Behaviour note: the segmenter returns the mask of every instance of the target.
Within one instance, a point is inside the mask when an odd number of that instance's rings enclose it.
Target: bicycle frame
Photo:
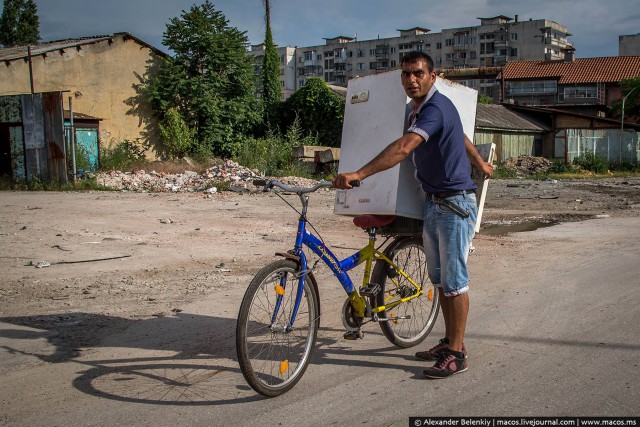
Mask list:
[[[416,294],[396,300],[389,305],[384,305],[372,308],[371,313],[376,314],[418,297],[423,294],[423,290],[400,268],[383,253],[375,248],[375,230],[370,230],[368,244],[362,249],[348,257],[340,260],[335,255],[319,238],[307,231],[306,227],[307,223],[306,215],[308,204],[308,199],[307,195],[299,194],[303,205],[303,209],[298,222],[297,234],[293,252],[300,259],[299,268],[299,278],[297,292],[293,311],[287,329],[292,330],[302,297],[306,275],[309,271],[306,255],[303,250],[303,246],[307,246],[315,254],[329,267],[340,283],[349,297],[353,300],[359,299],[363,308],[365,304],[363,297],[358,294],[350,277],[347,272],[364,262],[365,266],[363,281],[363,286],[370,282],[373,261],[383,260],[395,269],[397,273],[407,280],[410,284],[420,290]],[[277,299],[272,321],[275,321],[282,297],[281,295]],[[357,313],[363,317],[365,313]],[[392,277],[392,282],[397,283]]]

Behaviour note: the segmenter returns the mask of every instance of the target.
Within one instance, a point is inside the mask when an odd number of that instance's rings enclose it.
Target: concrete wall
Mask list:
[[[107,41],[83,45],[79,48],[68,48],[33,57],[34,92],[69,91],[63,94],[64,110],[69,108],[68,96],[73,96],[73,111],[104,119],[100,125],[100,139],[102,144],[108,144],[126,139],[145,138],[147,134],[147,126],[154,124],[148,108],[136,106],[136,114],[127,114],[133,107],[126,102],[136,97],[133,85],[141,82],[138,77],[145,74],[147,61],[155,57],[151,49],[123,36],[113,36],[111,44]],[[27,61],[20,59],[0,65],[0,95],[30,93],[29,68]]]

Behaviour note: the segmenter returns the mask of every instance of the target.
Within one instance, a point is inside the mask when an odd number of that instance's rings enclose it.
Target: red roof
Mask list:
[[[640,77],[640,56],[620,56],[614,57],[579,58],[571,62],[562,60],[546,61],[510,61],[503,67],[503,76],[505,80],[532,79],[548,79],[557,78],[559,84],[585,83],[599,83],[619,82],[622,80]]]

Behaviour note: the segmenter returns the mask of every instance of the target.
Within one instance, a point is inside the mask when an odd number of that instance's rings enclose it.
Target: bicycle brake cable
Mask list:
[[[315,227],[309,220],[305,214],[304,218],[307,224],[316,232],[319,239],[324,247],[327,247],[319,231]],[[301,217],[303,217],[302,213],[290,203],[285,199],[281,196],[279,192],[274,192],[277,196],[293,209]],[[313,271],[322,257],[318,257],[311,268],[299,273],[305,273]]]

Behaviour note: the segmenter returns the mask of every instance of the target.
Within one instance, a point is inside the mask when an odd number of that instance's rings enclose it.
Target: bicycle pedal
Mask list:
[[[376,296],[381,289],[381,286],[378,284],[371,283],[367,285],[360,288],[359,292],[361,296]]]
[[[349,340],[354,340],[361,339],[365,336],[364,335],[363,331],[359,330],[349,330],[344,333],[344,339]]]

